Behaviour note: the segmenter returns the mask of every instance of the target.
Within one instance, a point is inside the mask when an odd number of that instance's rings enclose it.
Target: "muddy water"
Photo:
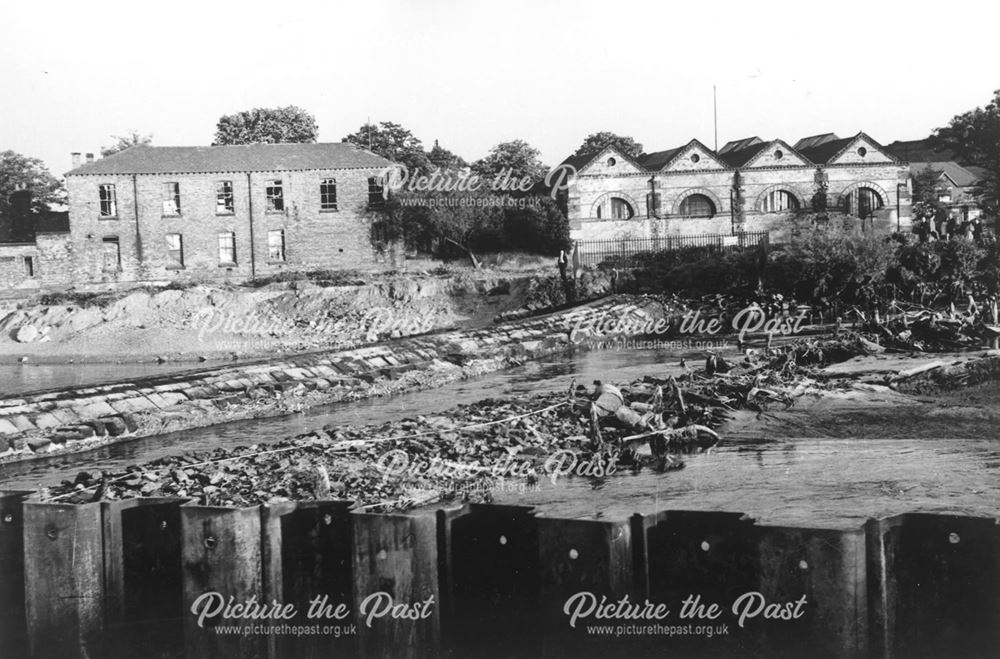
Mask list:
[[[567,477],[528,488],[521,482],[495,492],[496,502],[536,505],[541,514],[566,517],[619,519],[640,512],[670,509],[740,511],[766,523],[835,528],[852,528],[867,518],[907,512],[931,512],[1000,517],[1000,396],[1000,385],[995,384],[923,401],[864,395],[830,405],[803,402],[790,410],[774,412],[757,419],[738,418],[725,434],[723,444],[707,453],[685,456],[685,469],[666,473],[619,474],[601,481]],[[139,440],[38,463],[0,465],[0,487],[29,489],[70,477],[80,470],[112,469],[189,450],[265,442],[332,423],[366,424],[443,411],[456,405],[490,396],[522,396],[541,391],[565,390],[571,378],[588,384],[596,378],[623,382],[645,374],[678,372],[679,354],[659,351],[628,350],[587,353],[391,399],[330,406],[287,417],[239,422]]]
[[[0,396],[14,396],[28,392],[56,388],[79,387],[122,380],[163,375],[189,370],[224,365],[232,362],[207,361],[205,362],[167,363],[161,364],[154,362],[132,363],[91,363],[57,364],[35,363],[0,364]]]

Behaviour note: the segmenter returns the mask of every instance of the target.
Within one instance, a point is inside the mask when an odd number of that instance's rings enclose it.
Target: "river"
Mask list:
[[[565,517],[621,519],[633,513],[660,510],[721,510],[747,513],[762,523],[827,528],[853,528],[868,518],[911,512],[928,512],[1000,517],[1000,445],[995,432],[1000,414],[1000,385],[993,384],[938,397],[921,404],[860,406],[844,409],[796,409],[766,415],[755,430],[744,427],[723,435],[723,442],[710,452],[685,456],[686,468],[661,474],[645,470],[636,475],[624,472],[600,481],[567,477],[529,487],[521,483],[495,492],[496,502],[537,506],[540,514]],[[131,441],[86,452],[31,462],[0,465],[0,488],[31,489],[72,477],[80,470],[114,469],[180,452],[271,441],[331,424],[369,424],[434,413],[487,397],[529,396],[537,392],[566,390],[572,377],[589,385],[594,378],[619,382],[676,369],[681,354],[654,350],[621,350],[584,353],[529,365],[436,389],[379,399],[320,407],[286,417],[242,421]],[[698,352],[684,355],[689,361],[699,359]]]

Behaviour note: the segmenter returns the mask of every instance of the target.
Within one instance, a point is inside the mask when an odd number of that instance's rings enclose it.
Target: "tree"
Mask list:
[[[929,165],[912,177],[913,188],[912,199],[915,213],[919,216],[933,219],[947,214],[947,208],[938,200],[940,184],[940,172],[935,171]]]
[[[257,108],[221,117],[218,121],[214,145],[232,145],[266,143],[313,143],[317,141],[318,129],[314,116],[301,108],[291,105],[286,107],[272,108]]]
[[[64,203],[65,192],[61,183],[49,171],[41,160],[8,150],[0,152],[0,215],[7,215],[10,211],[10,195],[20,189],[28,189],[32,196],[32,211],[39,212],[47,210],[50,204]]]
[[[606,131],[601,131],[587,136],[581,145],[574,154],[577,156],[599,152],[608,146],[613,146],[618,149],[622,153],[631,157],[638,157],[643,151],[643,145],[637,142],[634,138],[627,136],[622,136],[612,132]]]
[[[391,122],[381,122],[377,124],[364,124],[355,132],[344,137],[342,141],[351,143],[368,150],[392,161],[406,166],[412,177],[418,169],[425,172],[429,169],[430,163],[427,156],[424,152],[421,141],[401,125]]]
[[[136,129],[131,129],[123,136],[112,135],[111,138],[116,141],[110,146],[101,148],[101,154],[103,158],[114,154],[132,146],[148,146],[152,144],[153,134],[140,134]]]
[[[947,126],[935,130],[932,139],[937,145],[952,149],[959,161],[986,169],[988,174],[985,180],[981,182],[976,191],[984,208],[996,215],[1000,204],[1000,90],[996,90],[990,104],[954,117]]]
[[[436,139],[431,150],[427,154],[427,158],[433,166],[444,169],[454,170],[466,168],[467,162],[459,156],[448,150],[440,146]]]
[[[542,163],[539,157],[540,152],[522,140],[514,140],[495,145],[486,157],[475,162],[472,166],[474,172],[486,179],[492,179],[498,175],[509,172],[512,179],[520,179],[527,178],[534,182],[544,179],[547,169]]]

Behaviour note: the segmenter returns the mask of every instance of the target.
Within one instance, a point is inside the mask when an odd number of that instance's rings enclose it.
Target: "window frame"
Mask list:
[[[110,183],[98,184],[99,192],[99,217],[102,219],[118,219],[118,213],[116,191],[116,184]],[[109,198],[105,200],[105,191],[111,192]],[[105,212],[105,205],[107,204],[110,212]]]
[[[327,178],[320,181],[320,212],[338,212],[339,208],[337,196],[337,183],[336,178]],[[332,186],[332,193],[328,189]],[[332,195],[332,202],[330,199],[331,193]]]
[[[104,236],[102,239],[102,272],[122,272],[121,253],[121,248],[119,236]],[[108,245],[115,245],[114,253],[116,260],[114,267],[108,267],[108,256],[109,252]]]
[[[21,259],[25,277],[32,279],[37,277],[37,273],[35,265],[35,257],[32,255],[26,255]]]
[[[227,216],[235,214],[235,200],[233,182],[232,180],[218,180],[216,183],[216,215]],[[228,205],[224,201],[220,211],[220,200],[228,200]]]
[[[220,231],[217,235],[217,242],[219,267],[233,267],[237,265],[236,240],[236,235],[235,231]],[[231,260],[223,260],[224,247],[230,252]],[[222,243],[225,239],[227,243]]]
[[[268,263],[283,263],[287,262],[287,257],[285,237],[285,233],[284,229],[269,230],[267,235]],[[272,250],[274,246],[272,238],[277,236],[280,241],[278,245],[280,252],[276,258]]]
[[[265,213],[279,214],[283,214],[285,211],[283,184],[283,179],[273,179],[265,182]]]
[[[165,182],[162,184],[161,207],[161,212],[163,217],[177,217],[181,216],[180,182]]]
[[[385,204],[385,191],[386,183],[383,177],[373,176],[375,177],[368,177],[368,206],[371,208],[382,208]]]
[[[179,233],[166,233],[165,236],[166,249],[168,260],[166,267],[168,269],[185,269],[184,258],[184,248],[183,235]],[[177,247],[173,248],[170,244],[171,237],[177,237]],[[175,259],[174,255],[175,251],[177,255]]]
[[[708,196],[702,193],[695,192],[683,198],[678,206],[678,215],[682,217],[696,219],[711,219],[718,215],[719,210],[714,201]],[[684,212],[688,209],[689,201],[695,198],[704,199],[707,203],[710,212],[706,215],[698,214],[693,214],[689,212]]]

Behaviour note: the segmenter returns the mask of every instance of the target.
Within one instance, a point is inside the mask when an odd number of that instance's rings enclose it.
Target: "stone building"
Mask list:
[[[0,297],[18,297],[42,290],[69,285],[72,275],[72,256],[69,250],[68,213],[59,211],[36,211],[31,208],[31,190],[24,189],[16,192],[11,196],[8,212],[0,215]]]
[[[196,147],[135,146],[103,159],[82,164],[66,174],[74,282],[78,285],[171,280],[244,280],[292,270],[392,268],[397,254],[388,246],[376,249],[370,236],[371,220],[367,209],[382,202],[385,177],[392,164],[380,156],[346,143],[268,144]]]
[[[597,153],[570,157],[563,163],[577,170],[568,182],[567,209],[573,240],[652,238],[660,236],[711,234],[735,235],[745,231],[769,231],[777,241],[787,235],[792,219],[812,210],[814,194],[824,188],[830,212],[865,219],[894,229],[910,227],[909,167],[864,132],[845,139],[830,133],[803,138],[793,145],[779,139],[767,141],[754,137],[731,141],[715,152],[696,139],[673,149],[629,157],[611,146]]]

